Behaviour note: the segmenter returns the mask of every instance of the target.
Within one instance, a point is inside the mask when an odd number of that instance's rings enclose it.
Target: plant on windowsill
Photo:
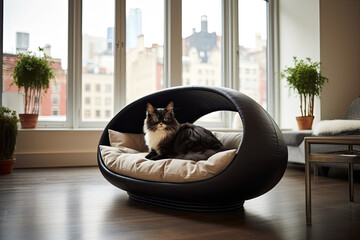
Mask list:
[[[14,154],[16,142],[18,131],[18,126],[17,124],[19,121],[15,111],[12,111],[8,108],[4,107],[0,107],[0,174],[10,174],[12,171],[13,165],[16,161]]]
[[[39,54],[37,55],[31,52],[21,53],[18,54],[19,60],[17,60],[17,64],[12,75],[13,81],[11,85],[15,84],[18,88],[18,89],[24,93],[24,114],[19,114],[22,129],[23,128],[36,128],[37,122],[41,100],[41,94],[46,93],[49,87],[50,80],[54,78],[54,70],[52,67],[53,62],[51,61],[49,56],[44,53],[43,49],[39,47]]]
[[[320,69],[321,63],[319,62],[312,62],[310,58],[306,58],[306,60],[298,60],[297,57],[293,57],[294,61],[294,67],[288,67],[280,74],[281,78],[285,78],[290,88],[296,92],[300,97],[300,105],[301,117],[296,117],[298,124],[300,130],[308,129],[312,129],[312,124],[314,117],[313,113],[314,109],[314,96],[320,96],[322,89],[323,83],[328,82],[328,78],[324,77],[321,73]]]

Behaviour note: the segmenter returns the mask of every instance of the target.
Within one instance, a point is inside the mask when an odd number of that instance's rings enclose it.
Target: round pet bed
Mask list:
[[[126,191],[131,199],[139,201],[172,208],[200,211],[213,211],[234,209],[242,206],[244,201],[261,195],[273,188],[281,179],[285,171],[287,163],[287,148],[281,132],[271,116],[257,103],[246,95],[231,89],[219,87],[176,87],[162,90],[144,97],[128,105],[118,112],[106,127],[100,139],[97,156],[99,168],[104,177],[112,184]],[[158,107],[166,106],[170,101],[174,102],[175,116],[180,123],[188,122],[192,123],[206,114],[217,111],[231,111],[239,113],[243,126],[243,133],[241,141],[232,160],[226,168],[214,176],[203,180],[186,182],[166,182],[146,180],[119,174],[107,168],[101,155],[100,146],[110,146],[109,130],[125,133],[138,134],[143,133],[143,127],[145,116],[146,104],[150,103]]]

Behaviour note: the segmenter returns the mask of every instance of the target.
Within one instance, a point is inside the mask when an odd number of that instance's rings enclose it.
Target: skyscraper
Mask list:
[[[142,35],[142,14],[141,9],[137,8],[133,9],[130,9],[129,13],[126,20],[126,46],[127,50],[133,48],[137,47],[138,36]]]
[[[108,27],[107,30],[107,47],[106,51],[110,53],[113,53],[114,49],[114,27]]]

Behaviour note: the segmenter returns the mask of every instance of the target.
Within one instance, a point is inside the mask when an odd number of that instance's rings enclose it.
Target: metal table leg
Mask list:
[[[353,172],[353,164],[351,163],[349,163],[348,172],[349,191],[349,198],[350,202],[354,202],[354,189]],[[348,149],[350,155],[351,154],[353,153],[353,147],[352,145],[348,145]]]
[[[309,156],[310,156],[310,145],[306,140],[305,143],[305,179],[306,185],[305,183],[306,199],[306,221],[308,225],[311,225],[311,168]]]
[[[349,198],[350,202],[354,202],[354,189],[353,172],[353,164],[351,163],[349,163],[348,171],[348,175],[349,189]]]

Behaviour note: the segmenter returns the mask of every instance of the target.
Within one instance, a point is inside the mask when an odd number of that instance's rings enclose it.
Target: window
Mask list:
[[[222,15],[221,8],[222,2],[219,0],[199,0],[195,1],[189,0],[182,0],[182,36],[184,44],[183,45],[183,85],[209,85],[209,82],[203,78],[206,72],[211,72],[211,77],[215,79],[214,86],[223,86],[221,71],[222,71],[222,52],[221,48],[222,28]]]
[[[57,82],[52,82],[51,87],[52,92],[55,93],[59,93],[61,91],[61,87],[60,84],[55,83]]]
[[[136,0],[138,1],[128,0],[126,3],[126,84],[126,103],[129,103],[152,92],[154,92],[163,88],[163,56],[164,34],[164,0]]]
[[[100,110],[96,110],[95,112],[95,116],[96,118],[100,118],[101,114],[101,111]]]
[[[60,102],[60,100],[59,102],[60,98],[59,95],[52,95],[51,97],[52,101],[52,105],[54,106],[58,106]]]
[[[91,105],[91,98],[89,97],[85,97],[85,105]]]
[[[89,109],[85,109],[84,112],[85,117],[87,118],[91,118],[91,111]]]
[[[53,108],[52,111],[52,115],[54,116],[58,116],[59,112],[59,109],[55,108]]]
[[[84,84],[85,86],[85,92],[91,92],[91,85],[89,84]]]
[[[99,106],[101,102],[104,102],[103,98],[113,98],[114,72],[114,34],[115,12],[115,0],[104,0],[100,3],[96,0],[82,0],[83,9],[82,10],[82,85],[86,89],[82,93],[82,102],[83,106],[82,115],[82,121],[86,122],[103,121],[109,121],[110,117],[101,118],[100,110],[95,111],[95,118],[91,118],[90,114],[85,112],[84,104],[92,109]],[[95,98],[94,103],[86,99],[90,98]],[[90,91],[93,86],[94,90]],[[105,86],[105,91],[103,90]]]
[[[38,126],[103,127],[121,107],[143,96],[169,86],[186,85],[200,85],[232,87],[250,96],[267,109],[268,105],[267,54],[267,21],[268,1],[260,0],[181,0],[182,8],[170,1],[158,0],[104,0],[100,2],[96,0],[61,0],[57,1],[39,0],[4,0],[3,43],[2,94],[2,105],[13,105],[17,111],[22,104],[22,97],[14,86],[10,87],[12,70],[16,63],[16,52],[27,49],[33,51],[39,46],[45,48],[55,62],[56,77],[43,99]],[[232,115],[224,112],[216,112],[200,119],[199,123],[209,123],[206,127],[231,127]],[[181,24],[170,24],[171,28],[167,28],[170,21],[176,14]],[[174,46],[182,51],[173,55]],[[172,28],[182,25],[181,29],[176,29],[174,37]],[[171,67],[174,59],[181,64]],[[19,21],[25,17],[28,21]],[[238,57],[233,53],[240,52]],[[174,80],[174,76],[180,77]]]
[[[45,0],[33,0],[29,1],[17,0],[4,0],[3,19],[3,50],[2,57],[3,61],[2,78],[3,89],[2,90],[3,104],[20,113],[24,112],[22,104],[22,94],[17,94],[18,90],[15,85],[11,86],[12,79],[11,75],[16,64],[17,57],[17,53],[22,52],[30,51],[38,53],[38,47],[43,48],[46,54],[50,56],[54,62],[53,66],[55,70],[55,79],[51,81],[50,87],[46,94],[42,94],[39,122],[38,126],[42,126],[42,123],[50,121],[65,122],[67,114],[66,104],[67,92],[67,59],[68,47],[67,43],[68,39],[68,0],[51,1]],[[56,100],[52,97],[52,93],[59,94]],[[54,105],[58,105],[56,111],[52,110]]]
[[[111,106],[112,104],[112,98],[108,97],[106,98],[105,99],[105,105],[107,106]]]
[[[238,5],[239,19],[238,27],[239,39],[239,51],[240,55],[239,60],[239,90],[252,98],[266,109],[267,107],[267,48],[267,24],[266,15],[267,2],[263,0],[241,0]]]
[[[110,118],[111,116],[111,112],[113,111],[109,110],[106,110],[105,112],[105,116]]]
[[[112,85],[108,84],[106,84],[105,87],[105,92],[107,93],[111,93],[112,91]]]
[[[183,85],[199,85],[224,86],[222,71],[222,12],[222,0],[200,0],[196,1],[188,0],[182,0],[182,35],[184,44],[183,45],[183,67],[184,71],[182,72],[183,80]],[[225,121],[225,115],[220,112],[216,112],[207,115],[199,119],[197,123],[203,125],[211,127],[224,127]],[[216,80],[214,81],[208,81],[209,77]]]

